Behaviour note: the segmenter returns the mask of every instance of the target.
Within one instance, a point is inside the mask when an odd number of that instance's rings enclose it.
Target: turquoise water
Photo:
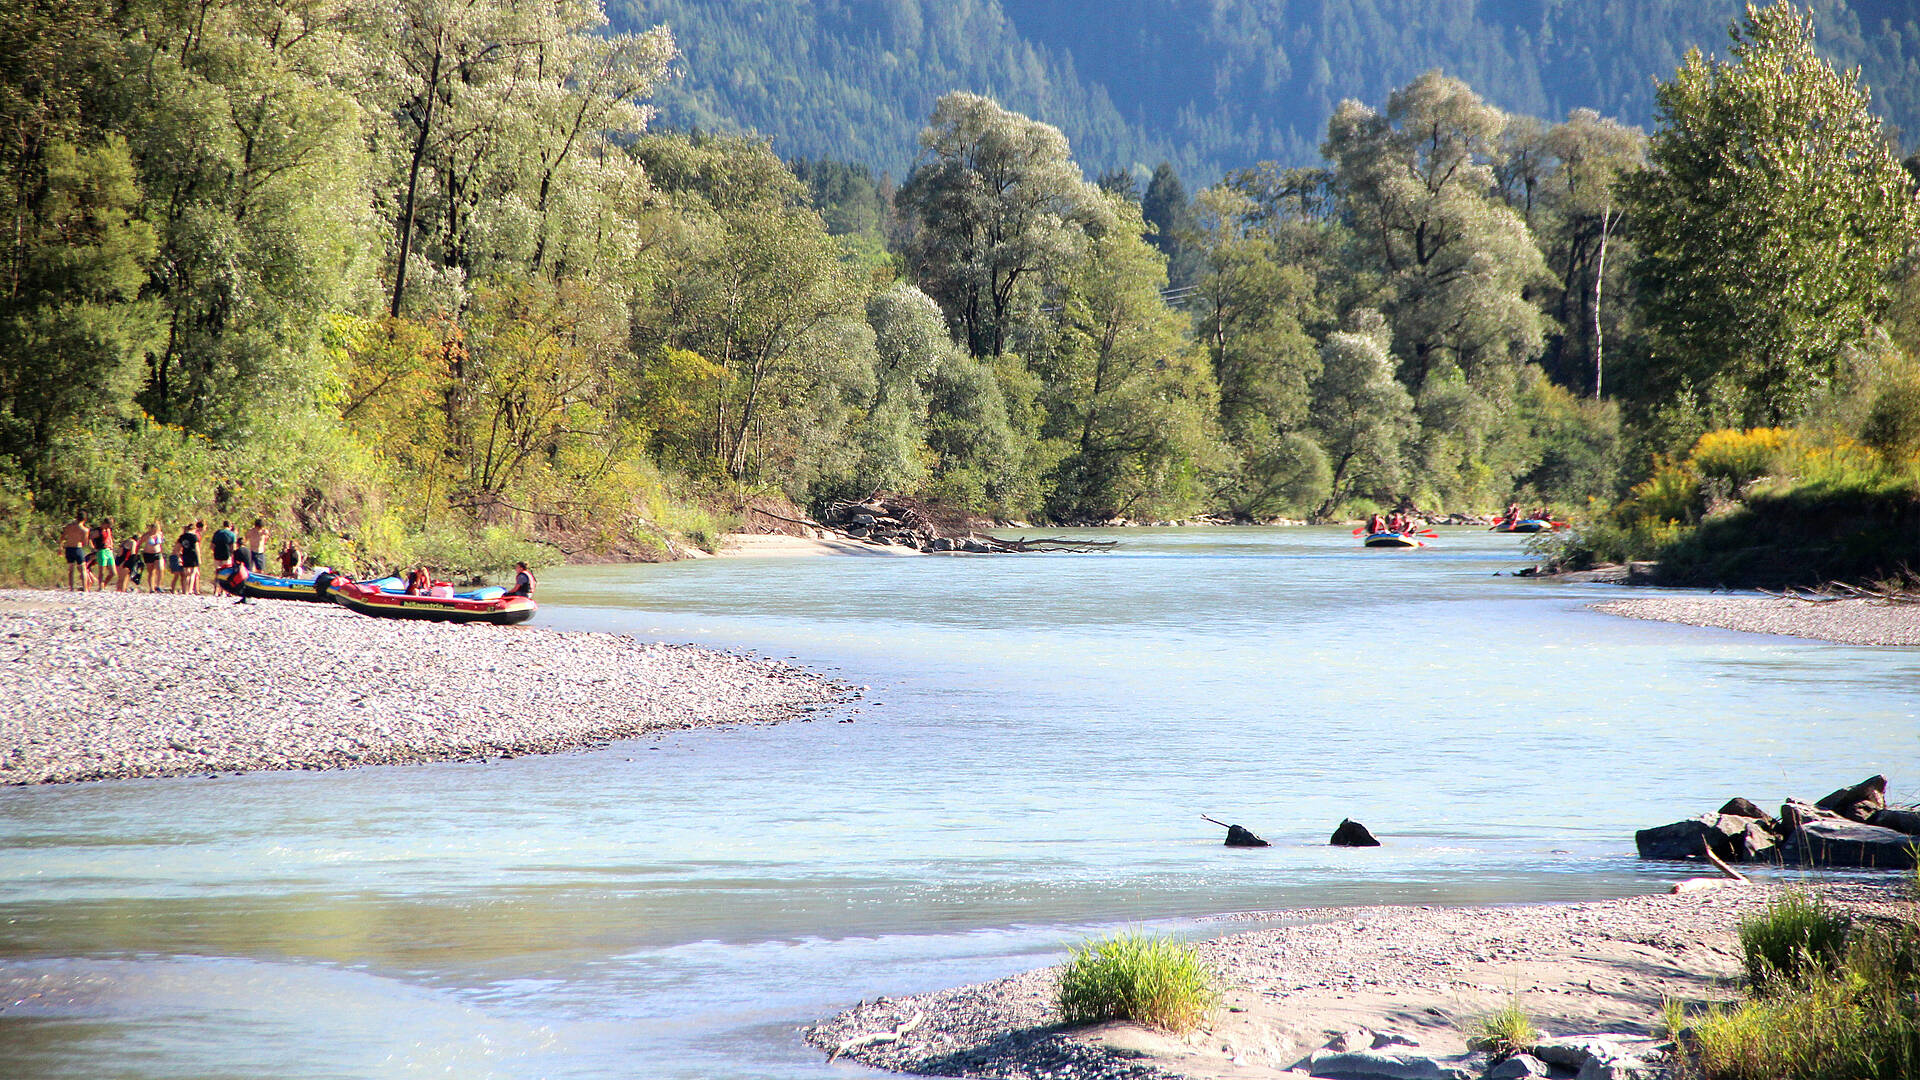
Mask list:
[[[1633,859],[1631,831],[1747,796],[1764,804],[1888,772],[1898,797],[1920,798],[1920,650],[1854,648],[1610,618],[1583,607],[1618,591],[1495,577],[1522,564],[1521,538],[1454,529],[1422,552],[1367,551],[1335,529],[1116,530],[1111,555],[983,558],[750,559],[556,570],[543,575],[541,625],[611,630],[789,657],[871,687],[850,720],[686,733],[589,752],[501,762],[0,790],[0,1073],[8,1077],[851,1077],[799,1043],[797,1027],[862,997],[927,990],[1039,966],[1086,932],[1132,922],[1211,934],[1213,914],[1327,904],[1515,902],[1661,891],[1677,873]],[[1332,826],[1351,815],[1387,841],[1371,852],[1325,848]],[[1230,852],[1201,813],[1248,825],[1276,846]]]

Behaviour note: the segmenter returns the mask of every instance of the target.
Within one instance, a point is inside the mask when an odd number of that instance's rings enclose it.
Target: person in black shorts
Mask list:
[[[76,571],[79,576],[80,590],[85,592],[92,581],[92,570],[86,558],[86,548],[90,533],[86,515],[81,511],[63,528],[60,539],[68,569],[69,590],[75,589]]]
[[[200,536],[193,526],[188,526],[183,531],[177,542],[182,583],[181,591],[195,595],[199,593],[200,578],[199,573],[200,559],[199,552]]]

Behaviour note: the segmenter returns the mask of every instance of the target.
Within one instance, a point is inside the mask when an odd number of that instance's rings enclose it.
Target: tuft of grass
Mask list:
[[[1486,1015],[1474,1019],[1466,1027],[1469,1049],[1489,1052],[1496,1063],[1531,1050],[1540,1037],[1540,1033],[1535,1027],[1517,994],[1508,1004]]]
[[[1688,1028],[1688,1017],[1684,1003],[1678,999],[1667,997],[1662,1002],[1660,1031],[1668,1039],[1677,1043]]]
[[[1776,989],[1797,985],[1834,970],[1845,951],[1849,922],[1846,916],[1829,908],[1821,899],[1793,889],[1769,904],[1763,913],[1743,921],[1739,933],[1749,985],[1763,995]]]
[[[1684,1073],[1708,1080],[1857,1080],[1867,1077],[1907,1080],[1920,1076],[1920,928],[1905,925],[1891,930],[1872,927],[1854,937],[1836,968],[1809,973],[1799,984],[1730,1008],[1716,1006],[1697,1018],[1687,1028],[1693,1066]]]
[[[1071,949],[1069,961],[1060,979],[1057,1006],[1066,1023],[1091,1023],[1114,1019],[1128,1020],[1175,1033],[1190,1031],[1202,1022],[1219,1001],[1213,977],[1189,946],[1177,940],[1129,932],[1086,942]]]

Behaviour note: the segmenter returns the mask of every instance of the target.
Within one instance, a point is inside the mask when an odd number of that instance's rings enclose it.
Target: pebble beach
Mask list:
[[[988,983],[919,995],[875,998],[806,1030],[809,1043],[871,1066],[907,1074],[1052,1080],[1305,1077],[1313,1055],[1363,1032],[1400,1053],[1449,1061],[1465,1052],[1469,1022],[1517,999],[1548,1036],[1604,1032],[1651,1055],[1664,1001],[1723,1001],[1736,997],[1740,960],[1737,925],[1780,894],[1781,886],[1755,884],[1676,895],[1653,895],[1584,903],[1482,907],[1392,907],[1306,910],[1246,916],[1294,923],[1195,942],[1195,949],[1222,987],[1220,1004],[1200,1030],[1182,1037],[1121,1023],[1062,1028],[1053,1004],[1060,968],[1039,969]],[[1893,884],[1835,884],[1816,886],[1835,905],[1866,918],[1912,909]],[[1441,1077],[1445,1072],[1430,1066],[1397,1075]]]
[[[1754,633],[1800,637],[1850,645],[1881,646],[1920,646],[1920,603],[1892,603],[1863,599],[1817,601],[1746,595],[1708,594],[1696,596],[1671,596],[1622,599],[1590,605],[1597,611],[1624,617]]]
[[[800,718],[851,700],[857,688],[784,662],[681,645],[646,643],[623,635],[374,619],[328,604],[190,596],[22,590],[0,593],[0,784],[14,785],[281,769],[316,769],[503,757],[589,748],[613,741],[702,726],[775,722]]]

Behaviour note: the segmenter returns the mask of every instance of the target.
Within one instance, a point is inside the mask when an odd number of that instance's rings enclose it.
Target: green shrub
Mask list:
[[[1541,1036],[1517,996],[1506,1005],[1469,1023],[1466,1030],[1469,1049],[1489,1052],[1497,1062],[1532,1049]]]
[[[1920,1077],[1920,931],[1910,926],[1892,929],[1872,928],[1854,937],[1835,969],[1811,973],[1799,983],[1731,1008],[1713,1007],[1688,1026],[1682,1039],[1689,1061],[1681,1074],[1709,1080],[1909,1080]]]
[[[1820,898],[1793,890],[1770,903],[1762,914],[1742,921],[1739,932],[1749,985],[1762,994],[1800,983],[1832,971],[1844,953],[1849,922],[1845,915],[1832,910]]]
[[[1112,1019],[1130,1020],[1178,1034],[1199,1026],[1218,1001],[1212,976],[1189,946],[1175,940],[1132,933],[1090,941],[1072,949],[1060,982],[1057,1005],[1065,1023],[1092,1023]]]

